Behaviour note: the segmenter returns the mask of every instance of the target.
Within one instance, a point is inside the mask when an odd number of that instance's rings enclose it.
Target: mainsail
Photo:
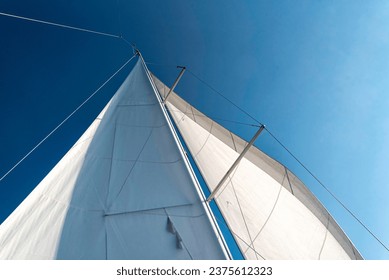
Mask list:
[[[0,259],[229,259],[229,254],[214,218],[179,142],[161,99],[165,97],[170,89],[149,72],[141,57],[133,70],[105,108],[72,148],[25,200],[0,227]],[[231,175],[215,198],[217,204],[245,259],[361,259],[361,256],[331,216],[296,176],[283,166],[253,146]],[[212,191],[247,143],[197,110],[173,92],[166,103],[175,124],[178,129],[208,186]]]

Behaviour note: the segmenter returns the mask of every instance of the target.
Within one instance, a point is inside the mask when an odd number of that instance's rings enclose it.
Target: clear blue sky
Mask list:
[[[262,122],[346,204],[385,244],[389,245],[389,184],[387,179],[389,167],[389,48],[389,3],[385,1],[249,1],[245,0],[207,1],[96,1],[2,0],[0,4],[0,12],[8,13],[120,35],[137,44],[147,61],[171,66],[150,65],[151,70],[170,86],[179,72],[173,65],[184,65]],[[5,173],[126,61],[133,54],[128,45],[117,39],[0,16],[0,176]],[[131,69],[132,64],[125,69],[13,172],[0,183],[0,223],[4,220],[44,177],[73,144],[101,110]],[[389,254],[349,215],[279,146],[265,133],[255,144],[298,174],[330,211],[366,259],[389,259]],[[208,115],[252,124],[250,119],[211,91],[187,72],[177,88],[178,93]],[[250,127],[221,123],[248,140],[255,131]]]

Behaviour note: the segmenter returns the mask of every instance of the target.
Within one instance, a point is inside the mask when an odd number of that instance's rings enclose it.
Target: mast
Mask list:
[[[163,113],[168,123],[173,136],[177,145],[178,145],[181,155],[190,174],[193,182],[195,184],[197,192],[201,199],[203,207],[211,224],[215,234],[217,237],[220,245],[223,250],[226,259],[232,259],[232,256],[229,250],[228,246],[220,229],[217,223],[213,213],[209,206],[206,202],[206,198],[201,188],[200,184],[188,158],[175,128],[174,129],[173,121],[167,111],[167,107],[165,102],[168,96],[174,90],[170,90],[164,101],[160,95],[148,68],[145,62],[141,53],[138,49],[135,49],[135,53],[140,57],[142,64],[146,72],[155,94],[159,101],[160,106]],[[187,67],[178,66],[182,69],[175,81],[173,87],[175,88],[185,71]]]

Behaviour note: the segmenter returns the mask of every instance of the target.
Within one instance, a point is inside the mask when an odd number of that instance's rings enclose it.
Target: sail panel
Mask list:
[[[131,73],[103,111],[73,147],[0,227],[0,259],[226,259],[226,254],[206,211],[196,185],[175,140],[150,81],[140,59]],[[174,224],[175,232],[169,231],[168,224]]]
[[[290,171],[284,166],[253,146],[228,178],[215,198],[217,204],[224,218],[245,258],[254,259],[361,259],[361,256],[344,233],[323,206],[301,181]],[[173,92],[169,97],[167,105],[172,116],[208,187],[213,190],[247,144],[244,140],[226,129],[193,107]],[[155,77],[153,77],[161,95],[165,96],[170,89]]]

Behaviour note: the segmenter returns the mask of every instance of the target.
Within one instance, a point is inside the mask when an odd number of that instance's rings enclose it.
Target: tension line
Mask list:
[[[50,25],[79,31],[91,33],[99,35],[107,36],[116,38],[120,38],[122,37],[114,34],[113,34],[102,32],[92,30],[83,28],[80,28],[68,25],[60,24],[52,22],[40,20],[35,19],[21,16],[11,14],[0,12],[0,15],[10,17],[24,20],[34,22]]]
[[[231,100],[218,91],[209,84],[202,79],[191,71],[190,69],[187,69],[189,73],[190,73],[201,82],[204,84],[213,91],[229,102],[231,104],[239,110],[245,114],[253,120],[260,125],[263,125],[259,121],[246,111],[237,105]]]
[[[10,173],[21,163],[35,150],[48,138],[57,130],[72,116],[86,103],[96,94],[115,76],[136,56],[134,55],[129,59],[113,74],[96,90],[84,101],[72,112],[58,125],[46,136],[33,148],[21,159],[7,172],[0,178],[0,182],[1,181]]]

